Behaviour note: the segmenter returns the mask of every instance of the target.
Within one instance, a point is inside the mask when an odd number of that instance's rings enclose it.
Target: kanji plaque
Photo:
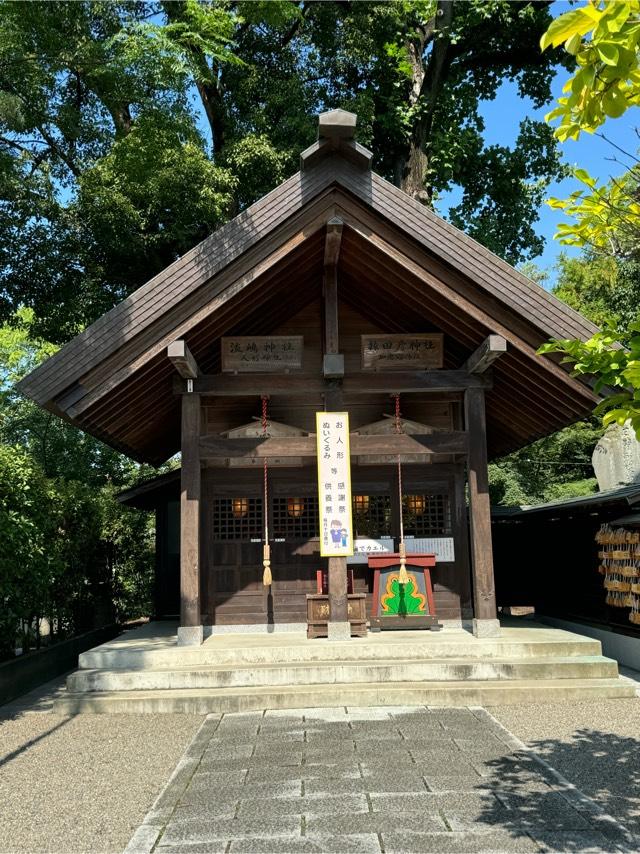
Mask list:
[[[362,370],[387,370],[396,368],[409,369],[413,368],[422,369],[438,369],[443,367],[443,333],[424,333],[420,334],[377,334],[361,336]]]
[[[303,336],[244,336],[242,337],[222,337],[221,342],[221,359],[223,372],[280,372],[284,370],[298,370],[302,368],[303,358]]]

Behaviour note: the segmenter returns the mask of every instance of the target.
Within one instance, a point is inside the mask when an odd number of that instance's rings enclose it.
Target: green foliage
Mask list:
[[[540,43],[543,51],[550,46],[556,47],[564,43],[565,50],[574,60],[578,68],[562,89],[566,96],[558,99],[559,106],[547,115],[547,120],[561,119],[555,134],[560,140],[577,139],[582,131],[592,132],[603,125],[608,118],[619,118],[628,108],[640,105],[640,4],[639,0],[627,0],[623,2],[612,2],[608,0],[588,0],[583,6],[566,12],[554,20],[542,37]]]
[[[59,638],[114,621],[149,614],[153,571],[153,527],[150,515],[120,507],[114,495],[141,476],[140,467],[15,393],[13,384],[56,349],[49,343],[32,337],[33,312],[23,308],[13,322],[0,327],[0,543],[0,658],[11,656],[17,644],[27,647],[37,639],[37,619],[46,617]]]
[[[584,169],[574,169],[573,174],[583,185],[583,189],[576,190],[566,199],[551,198],[548,203],[551,207],[561,210],[574,220],[568,223],[560,223],[555,237],[563,244],[587,248],[618,258],[632,257],[637,254],[640,243],[640,205],[637,200],[640,183],[640,168],[634,166],[623,175],[600,186]]]
[[[462,189],[462,202],[449,212],[452,221],[512,263],[540,253],[541,243],[533,228],[541,199],[548,182],[562,175],[553,134],[540,122],[523,120],[515,147],[484,145],[481,100],[494,100],[504,80],[517,81],[519,92],[540,106],[549,100],[554,58],[545,55],[541,63],[536,37],[551,20],[544,4],[474,0],[437,6],[432,2],[354,3],[344,7],[338,27],[323,17],[336,14],[328,4],[316,4],[311,13],[315,42],[324,60],[319,73],[330,81],[338,104],[351,109],[358,92],[358,107],[367,119],[361,141],[373,149],[375,169],[425,203],[437,203],[438,196],[456,186]]]
[[[587,422],[579,422],[534,443],[489,465],[491,502],[495,505],[511,506],[518,505],[533,505],[562,498],[586,494],[596,491],[597,485],[592,475],[591,457],[595,446],[602,433],[602,429],[595,418]]]
[[[557,283],[553,289],[554,295],[599,326],[615,315],[614,302],[618,285],[619,267],[614,259],[590,254],[575,258],[562,253],[559,257],[556,266],[558,273]]]
[[[0,660],[12,656],[22,620],[33,618],[40,603],[46,603],[50,577],[50,559],[47,548],[54,530],[49,511],[51,499],[46,482],[38,468],[20,448],[0,445],[0,557]]]
[[[539,353],[559,352],[564,354],[562,361],[573,365],[573,376],[589,375],[595,377],[595,391],[612,390],[597,406],[595,412],[602,415],[604,427],[614,422],[623,425],[628,419],[639,438],[640,435],[640,320],[629,325],[627,334],[622,336],[615,325],[609,324],[585,342],[567,339],[551,341],[539,348]]]
[[[545,117],[548,122],[561,119],[554,135],[560,140],[577,139],[582,131],[594,133],[609,119],[619,118],[626,110],[640,105],[640,0],[613,3],[608,0],[589,0],[582,6],[567,12],[555,19],[541,39],[542,51],[551,46],[556,47],[563,43],[568,56],[573,58],[575,70],[563,88],[566,96],[558,99],[558,106]],[[571,218],[570,222],[561,223],[555,236],[562,244],[588,248],[620,259],[631,259],[637,256],[640,234],[640,205],[638,199],[640,171],[637,164],[621,176],[601,185],[583,168],[573,169],[573,176],[583,185],[566,199],[551,198],[548,203]],[[625,152],[636,161],[633,153]]]
[[[460,186],[463,199],[449,214],[454,222],[511,262],[538,254],[542,244],[534,229],[540,197],[549,181],[561,174],[553,137],[545,126],[526,120],[514,147],[484,145],[480,102],[495,98],[504,79],[513,81],[538,106],[549,100],[555,58],[538,50],[537,38],[551,20],[545,4],[507,0],[479,0],[438,6],[434,0],[355,3],[239,2],[187,0],[141,3],[95,1],[14,3],[0,0],[0,319],[11,319],[21,305],[35,309],[33,330],[47,340],[61,344],[221,224],[297,169],[299,153],[316,137],[316,113],[338,106],[358,112],[360,141],[375,150],[375,168],[416,197],[432,205],[443,191]]]

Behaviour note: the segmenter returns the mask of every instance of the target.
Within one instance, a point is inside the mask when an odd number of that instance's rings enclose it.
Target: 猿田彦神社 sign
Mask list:
[[[243,336],[241,337],[222,337],[221,342],[221,366],[223,372],[278,372],[284,370],[294,370],[302,368],[303,356],[303,336]]]
[[[322,556],[333,557],[351,556],[353,552],[353,543],[348,412],[318,412],[316,417],[318,484],[320,531],[320,550]]]
[[[412,369],[438,369],[443,367],[443,335],[439,333],[424,333],[420,334],[374,334],[361,336],[362,370],[386,370],[395,368]]]

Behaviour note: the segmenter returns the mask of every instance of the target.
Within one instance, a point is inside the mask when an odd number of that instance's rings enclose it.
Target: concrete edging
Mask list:
[[[586,623],[581,623],[553,616],[536,615],[536,619],[547,625],[597,640],[601,643],[604,655],[617,661],[622,665],[632,669],[640,671],[640,638],[614,632],[608,629]]]
[[[216,729],[222,716],[210,714],[205,719],[179,761],[170,777],[126,847],[123,854],[151,854],[159,838],[191,780],[200,762],[206,746]]]

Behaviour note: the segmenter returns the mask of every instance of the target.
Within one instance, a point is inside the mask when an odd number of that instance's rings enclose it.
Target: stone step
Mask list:
[[[461,682],[466,681],[614,678],[618,675],[617,662],[600,656],[572,656],[512,660],[428,659],[419,661],[398,659],[345,663],[329,661],[233,666],[198,665],[136,670],[80,670],[68,677],[67,686],[71,692],[90,692],[285,686],[399,682]]]
[[[343,706],[425,705],[436,706],[498,705],[582,701],[630,697],[635,696],[635,685],[621,679],[564,679],[560,680],[528,680],[469,682],[439,682],[338,684],[301,686],[189,689],[176,690],[69,693],[54,701],[54,714],[71,715],[82,713],[190,713],[194,714],[227,713],[268,709],[292,709]]]
[[[364,662],[396,660],[417,661],[428,659],[517,660],[533,658],[588,656],[602,655],[600,641],[556,630],[554,640],[548,640],[548,633],[541,630],[542,640],[477,639],[470,635],[452,638],[443,633],[420,632],[418,639],[415,632],[385,633],[385,637],[370,634],[366,639],[354,638],[347,642],[334,642],[323,639],[308,641],[304,635],[257,636],[255,642],[238,644],[233,637],[222,635],[209,639],[204,645],[195,647],[177,647],[174,642],[166,642],[156,648],[149,644],[117,641],[82,653],[79,658],[80,669],[99,670],[158,668],[217,666],[232,666],[321,662]]]

